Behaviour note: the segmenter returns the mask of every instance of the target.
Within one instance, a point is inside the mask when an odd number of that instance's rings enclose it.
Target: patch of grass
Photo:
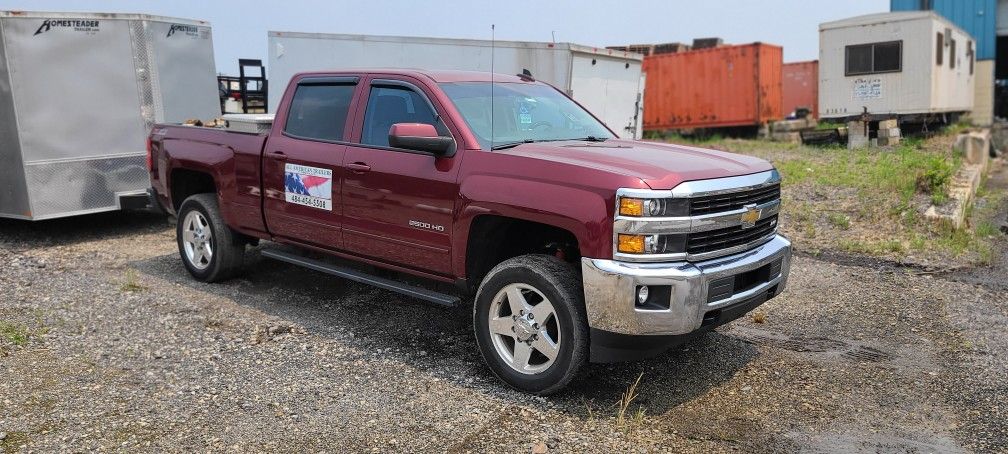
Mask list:
[[[758,324],[762,324],[767,322],[767,315],[765,312],[761,311],[754,311],[752,317],[753,322]]]
[[[974,231],[977,236],[984,237],[993,236],[998,233],[998,227],[989,221],[982,221],[975,227]]]
[[[125,280],[120,287],[121,291],[126,292],[138,292],[146,290],[147,288],[139,283],[136,271],[132,269],[128,269],[126,273]]]
[[[641,372],[637,378],[622,395],[616,406],[616,412],[615,416],[617,428],[625,432],[630,432],[642,424],[645,414],[643,408],[638,407],[636,411],[628,414],[630,406],[637,396],[637,388],[639,385],[644,372]]]
[[[937,228],[934,240],[936,245],[945,250],[949,251],[955,256],[961,255],[969,249],[973,242],[973,236],[970,231],[957,229],[947,227]]]
[[[839,243],[840,248],[849,252],[853,253],[873,255],[883,255],[887,253],[895,253],[900,254],[905,251],[903,244],[899,241],[894,239],[888,240],[860,240],[842,239]]]
[[[29,443],[29,438],[27,433],[18,431],[9,431],[4,439],[0,441],[0,449],[6,454],[12,454],[20,451],[20,446]]]
[[[926,159],[924,168],[919,170],[916,177],[916,187],[920,192],[931,195],[932,202],[936,205],[941,205],[948,201],[947,190],[952,177],[955,171],[955,164],[944,157],[935,155]]]
[[[822,121],[817,124],[816,129],[819,130],[827,130],[836,129],[842,127],[846,127],[846,124],[841,122],[826,121]]]
[[[827,213],[827,220],[833,227],[844,230],[848,230],[851,224],[850,219],[846,214],[834,212]]]
[[[959,119],[957,122],[950,125],[945,129],[944,133],[947,134],[956,135],[964,132],[972,128],[971,124],[968,120],[964,119]]]
[[[0,321],[0,337],[16,346],[23,346],[29,341],[30,333],[26,326],[4,321]]]

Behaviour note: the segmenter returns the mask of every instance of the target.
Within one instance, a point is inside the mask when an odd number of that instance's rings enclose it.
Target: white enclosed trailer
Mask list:
[[[911,11],[873,14],[820,24],[819,108],[821,118],[848,118],[860,115],[865,108],[874,117],[965,113],[972,110],[974,98],[975,42],[968,34],[947,20],[931,11]]]
[[[640,138],[640,125],[644,82],[641,68],[643,57],[635,53],[563,43],[496,41],[494,45],[494,72],[517,75],[527,68],[536,79],[549,83],[566,92],[598,117],[620,136]],[[284,32],[270,31],[268,35],[268,78],[272,87],[285,87],[293,75],[302,71],[355,68],[416,68],[432,70],[452,70],[491,71],[491,41],[483,40]],[[269,90],[269,107],[278,106],[284,90]]]
[[[0,189],[0,217],[37,220],[120,209],[129,200],[141,200],[150,184],[146,164],[146,137],[154,122],[181,122],[188,118],[216,118],[220,113],[210,24],[202,21],[132,14],[70,13],[0,11]]]

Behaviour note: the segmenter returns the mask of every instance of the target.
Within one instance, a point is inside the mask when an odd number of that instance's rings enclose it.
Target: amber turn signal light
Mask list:
[[[644,201],[640,199],[630,198],[625,197],[620,199],[619,214],[623,216],[643,216],[644,212]]]
[[[617,248],[618,252],[625,253],[641,254],[645,252],[645,243],[644,236],[640,235],[618,234],[618,246]]]

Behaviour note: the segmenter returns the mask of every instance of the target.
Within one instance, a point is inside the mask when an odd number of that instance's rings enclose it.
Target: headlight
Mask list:
[[[619,215],[633,217],[680,217],[689,215],[689,200],[681,198],[657,198],[651,199],[628,197],[621,197],[619,203]]]

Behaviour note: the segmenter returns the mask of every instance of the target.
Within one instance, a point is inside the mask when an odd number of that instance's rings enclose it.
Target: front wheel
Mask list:
[[[178,213],[177,232],[177,241],[180,255],[186,268],[193,277],[204,282],[214,282],[224,280],[236,274],[243,266],[245,243],[225,223],[220,215],[218,202],[215,193],[192,195],[182,203]]]
[[[571,265],[554,257],[543,255],[526,255],[504,261],[489,272],[478,290],[474,307],[474,326],[477,342],[484,359],[495,375],[513,387],[522,391],[543,395],[554,393],[566,386],[579,372],[586,360],[588,348],[588,331],[582,292],[577,273]]]

